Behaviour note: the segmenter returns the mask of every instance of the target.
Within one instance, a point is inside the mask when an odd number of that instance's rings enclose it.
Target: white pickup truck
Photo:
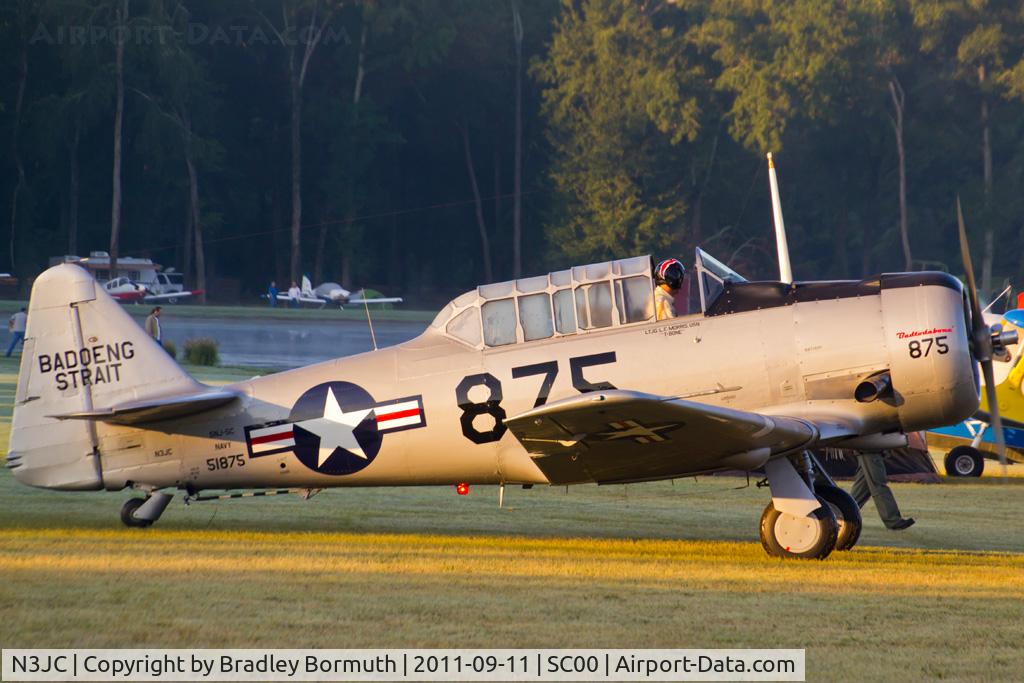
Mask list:
[[[160,272],[155,274],[156,278],[155,282],[149,282],[145,283],[150,292],[157,295],[163,295],[177,293],[181,293],[185,291],[184,282],[184,274],[175,272]],[[169,303],[178,303],[174,298],[164,299]]]

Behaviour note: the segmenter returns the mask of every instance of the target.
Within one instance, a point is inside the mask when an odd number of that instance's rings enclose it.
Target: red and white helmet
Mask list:
[[[676,290],[681,288],[685,273],[685,269],[681,262],[674,258],[669,258],[659,263],[655,270],[655,280],[656,284],[667,284],[670,289]]]

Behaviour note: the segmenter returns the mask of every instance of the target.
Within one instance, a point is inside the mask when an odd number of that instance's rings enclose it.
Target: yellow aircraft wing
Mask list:
[[[1011,423],[1024,424],[1024,395],[1021,391],[1021,386],[1024,379],[1024,363],[1020,362],[1020,356],[1004,381],[996,386],[996,393],[1000,414],[1004,420]],[[982,392],[979,412],[988,415],[990,410],[986,394]]]

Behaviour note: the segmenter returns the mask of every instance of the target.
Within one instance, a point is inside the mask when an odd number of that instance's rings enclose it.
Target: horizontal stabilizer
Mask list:
[[[237,392],[223,389],[208,389],[197,393],[173,395],[130,401],[104,408],[47,416],[60,420],[96,420],[116,424],[134,424],[155,422],[194,414],[220,407],[238,399],[242,395]]]

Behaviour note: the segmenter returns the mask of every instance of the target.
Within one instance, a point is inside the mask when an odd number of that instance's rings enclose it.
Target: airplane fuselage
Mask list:
[[[95,427],[104,488],[118,489],[130,484],[193,489],[281,488],[472,483],[548,483],[548,478],[501,421],[546,403],[587,392],[642,387],[645,392],[742,410],[807,419],[818,423],[822,443],[856,436],[923,429],[962,420],[977,407],[976,381],[969,353],[960,283],[940,274],[906,274],[866,283],[809,283],[801,294],[723,301],[719,310],[662,321],[631,324],[491,348],[472,348],[434,327],[405,344],[231,385],[244,397],[225,407],[194,416],[136,427],[99,423]],[[858,403],[853,392],[865,378],[889,372],[894,392],[892,399]],[[693,456],[680,462],[674,477],[720,469],[722,462]],[[622,426],[623,438],[650,439],[652,448],[672,448],[671,442],[637,427]]]

